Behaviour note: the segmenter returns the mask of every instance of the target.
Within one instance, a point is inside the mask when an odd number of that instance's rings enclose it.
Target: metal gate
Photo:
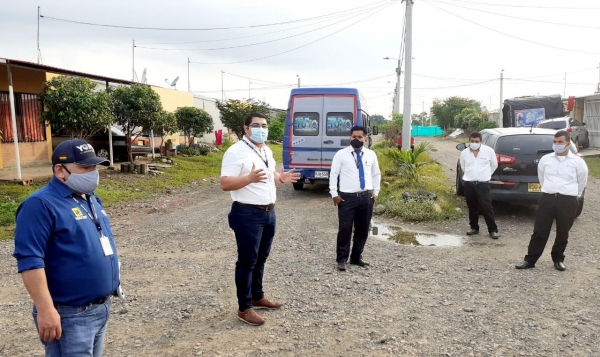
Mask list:
[[[584,114],[583,121],[586,125],[587,129],[589,133],[590,147],[600,148],[600,99],[594,99],[592,100],[586,100],[584,107]]]

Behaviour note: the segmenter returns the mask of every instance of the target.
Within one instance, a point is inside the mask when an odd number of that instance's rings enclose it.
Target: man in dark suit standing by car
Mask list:
[[[368,237],[369,227],[373,210],[373,204],[380,190],[381,175],[378,163],[377,156],[374,151],[364,147],[367,139],[367,132],[364,127],[356,126],[351,128],[350,146],[340,150],[335,154],[332,162],[329,186],[334,205],[338,207],[339,227],[337,238],[337,258],[338,270],[345,271],[348,258],[350,258],[350,264],[364,267],[370,265],[362,260],[362,253]],[[350,255],[350,248],[353,226],[354,230],[353,247]],[[339,179],[339,192],[338,189],[338,177]]]
[[[521,264],[514,267],[518,269],[527,269],[534,268],[537,261],[542,254],[549,237],[554,219],[556,221],[556,236],[551,255],[555,269],[563,272],[566,268],[564,264],[564,254],[568,241],[569,232],[576,217],[579,204],[578,197],[582,197],[587,181],[588,169],[584,160],[572,153],[568,148],[571,144],[570,133],[561,130],[554,135],[553,144],[553,153],[543,156],[538,165],[538,175],[541,186],[542,196],[539,201],[536,213],[533,233],[528,248],[528,253]]]
[[[471,230],[466,233],[468,235],[474,235],[479,234],[479,217],[480,213],[484,216],[490,237],[494,239],[499,239],[498,229],[495,221],[490,191],[490,183],[491,176],[498,166],[496,154],[492,148],[482,144],[482,135],[478,132],[472,132],[469,137],[469,147],[461,152],[460,161],[460,165],[463,172],[464,191],[469,211],[469,222]]]

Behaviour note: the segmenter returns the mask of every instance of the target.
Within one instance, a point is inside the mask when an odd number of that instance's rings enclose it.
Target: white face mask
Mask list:
[[[481,143],[470,143],[469,148],[472,150],[479,150],[479,149],[481,145]]]
[[[553,144],[553,146],[552,146],[554,151],[559,154],[564,152],[566,150],[567,146],[567,144],[562,145],[560,144]]]

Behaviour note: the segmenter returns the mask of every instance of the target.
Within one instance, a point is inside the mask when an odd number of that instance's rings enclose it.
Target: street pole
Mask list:
[[[502,113],[503,105],[503,72],[504,70],[501,71],[500,80],[500,97],[499,116],[499,120],[498,127],[502,128],[504,127],[503,122],[503,111]]]
[[[135,82],[135,40],[132,40],[132,82]]]
[[[190,74],[190,61],[188,56],[188,61],[187,65],[188,64],[187,68],[188,72],[187,75],[188,73],[188,92],[191,92]]]
[[[399,107],[400,109],[400,103],[401,83],[401,61],[402,60],[398,59],[398,66],[396,69],[397,77],[396,90],[394,104],[393,113],[399,114],[400,112]]]
[[[406,150],[410,150],[411,138],[411,89],[412,61],[412,13],[414,4],[413,0],[404,0],[406,3],[406,15],[405,50],[405,81],[404,85],[405,89],[404,96],[403,124],[402,133],[402,149]]]
[[[17,125],[16,118],[15,101],[14,96],[12,76],[11,67],[10,63],[6,60],[8,78],[9,96],[11,118],[15,156],[17,172],[17,180],[22,181],[21,167],[18,137]]]
[[[301,80],[299,75],[296,75],[298,79],[298,88],[302,87],[301,86]]]
[[[600,93],[600,62],[599,64],[599,68],[598,66],[599,70],[599,79],[598,83],[597,92],[595,93]]]
[[[37,26],[37,63],[40,64],[41,62],[41,58],[40,43],[39,45],[40,39],[40,6],[38,6]]]
[[[224,102],[224,91],[223,76],[224,72],[221,70],[221,76],[222,92],[222,102]]]

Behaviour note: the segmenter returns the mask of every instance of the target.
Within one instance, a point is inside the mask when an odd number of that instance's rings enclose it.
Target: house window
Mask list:
[[[14,93],[16,121],[19,142],[37,142],[46,140],[46,136],[45,127],[39,121],[41,113],[41,105],[38,95],[22,93]],[[11,111],[10,106],[9,93],[0,91],[0,130],[2,133],[2,143],[9,143],[14,142],[14,135],[12,127]]]

